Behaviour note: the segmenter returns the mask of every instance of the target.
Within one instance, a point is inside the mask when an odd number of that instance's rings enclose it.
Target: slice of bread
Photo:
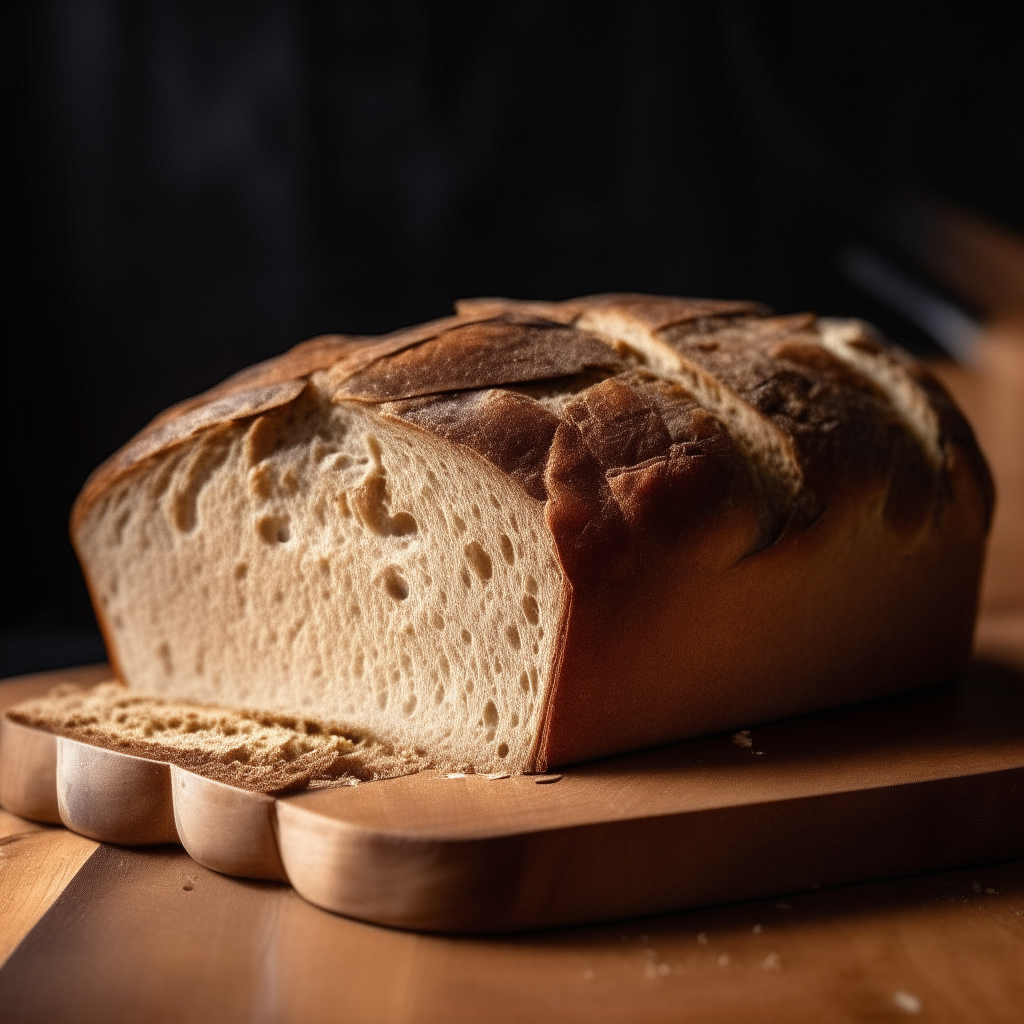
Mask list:
[[[317,718],[445,763],[492,771],[530,771],[919,686],[955,674],[969,655],[983,552],[993,501],[990,477],[967,424],[935,381],[860,323],[770,316],[754,304],[617,295],[548,304],[480,299],[459,304],[456,316],[380,338],[319,338],[166,412],[89,478],[72,514],[72,532],[114,666],[137,693]]]
[[[5,710],[5,717],[18,724],[134,756],[167,762],[208,778],[254,792],[279,794],[301,789],[353,784],[417,772],[432,765],[423,749],[400,749],[319,718],[170,700],[140,695],[115,680],[84,689],[74,685],[57,686],[44,696],[17,704]]]

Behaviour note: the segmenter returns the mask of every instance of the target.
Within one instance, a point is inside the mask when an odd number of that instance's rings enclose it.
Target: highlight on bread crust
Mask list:
[[[552,303],[491,299],[459,303],[455,316],[379,338],[317,338],[165,413],[95,473],[76,503],[71,528],[114,664],[124,681],[143,694],[330,719],[384,742],[483,770],[528,771],[894,691],[951,675],[969,654],[980,569],[992,503],[991,481],[968,427],[937,383],[861,324],[774,315],[751,303],[612,295]]]

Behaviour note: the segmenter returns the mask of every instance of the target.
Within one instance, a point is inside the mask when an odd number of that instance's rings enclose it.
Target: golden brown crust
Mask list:
[[[335,400],[351,398],[377,402],[412,398],[424,395],[546,380],[578,374],[589,368],[620,370],[624,366],[609,347],[587,333],[547,321],[503,315],[487,321],[457,325],[437,335],[393,353],[379,356],[371,363],[341,382]]]
[[[920,444],[898,420],[886,399],[868,380],[819,344],[815,331],[815,317],[806,315],[798,317],[744,318],[725,324],[694,323],[665,332],[665,340],[690,362],[706,370],[783,431],[791,439],[807,486],[813,494],[814,515],[820,514],[823,505],[870,485],[872,480],[912,481],[911,489],[902,488],[899,517],[921,519],[931,506],[932,476]]]
[[[382,410],[386,413],[419,425],[453,443],[460,444],[479,453],[516,480],[531,497],[541,500],[547,499],[544,472],[553,438],[560,422],[560,418],[540,403],[523,394],[502,388],[492,388],[434,395],[383,405]]]
[[[544,479],[559,481],[583,472],[583,452],[574,452],[578,433],[605,478],[650,458],[671,462],[672,448],[686,432],[697,403],[682,385],[631,369],[628,350],[571,325],[597,310],[647,328],[690,363],[713,376],[790,439],[807,486],[787,513],[794,526],[813,521],[826,505],[881,481],[888,490],[886,514],[894,525],[911,532],[919,528],[943,490],[921,447],[870,381],[818,344],[813,314],[771,318],[757,304],[616,294],[551,303],[493,299],[461,301],[456,315],[378,338],[321,337],[234,376],[209,392],[168,409],[93,474],[76,503],[71,528],[104,490],[133,466],[217,426],[263,413],[296,400],[311,375],[323,370],[337,401],[390,402],[387,413],[409,419],[480,453],[520,481],[531,497],[550,498],[561,510],[552,512],[552,525],[576,523],[582,508],[590,509],[588,536],[619,529],[608,482],[574,483],[573,514],[565,487],[550,495]],[[991,481],[966,422],[934,381],[915,369],[941,424],[941,445],[961,449],[991,504]],[[567,390],[588,371],[598,371],[577,397],[556,409],[530,395],[530,386],[565,378]],[[638,498],[633,494],[631,519],[637,520]],[[705,423],[716,417],[705,409]]]

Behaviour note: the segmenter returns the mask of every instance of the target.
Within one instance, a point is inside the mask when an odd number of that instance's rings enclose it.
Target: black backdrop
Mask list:
[[[100,654],[94,624],[66,535],[67,510],[87,473],[162,407],[319,331],[377,332],[444,313],[457,296],[483,294],[554,297],[611,289],[758,298],[776,307],[867,315],[913,348],[928,341],[845,281],[835,267],[840,247],[863,241],[899,257],[887,226],[906,194],[932,193],[1018,228],[1023,225],[1021,17],[1008,6],[883,3],[489,3],[143,2],[139,0],[38,0],[4,7],[8,116],[8,313],[2,410],[4,447],[0,673],[46,667]]]

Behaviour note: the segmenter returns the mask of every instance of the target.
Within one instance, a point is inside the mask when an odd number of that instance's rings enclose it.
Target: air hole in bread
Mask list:
[[[291,539],[290,518],[286,515],[267,515],[259,518],[256,522],[256,530],[261,540],[269,544],[286,543]]]
[[[130,520],[131,516],[131,510],[129,509],[120,514],[117,519],[114,526],[114,544],[119,546],[123,538],[125,528]]]
[[[474,540],[464,547],[464,555],[478,578],[485,583],[491,579],[493,570],[492,561],[490,557],[479,542]]]
[[[173,673],[173,661],[169,644],[165,641],[158,645],[156,651],[157,657],[165,673],[169,675]]]
[[[507,535],[502,534],[499,541],[501,553],[507,564],[511,566],[515,564],[515,552],[511,541]]]
[[[204,442],[187,462],[183,478],[177,480],[171,503],[171,522],[182,534],[194,531],[198,524],[198,503],[200,494],[209,482],[215,472],[227,458],[231,450],[223,432],[218,432]]]
[[[392,565],[386,568],[382,574],[382,581],[386,592],[394,601],[405,601],[408,597],[410,592],[408,583],[396,566]]]

